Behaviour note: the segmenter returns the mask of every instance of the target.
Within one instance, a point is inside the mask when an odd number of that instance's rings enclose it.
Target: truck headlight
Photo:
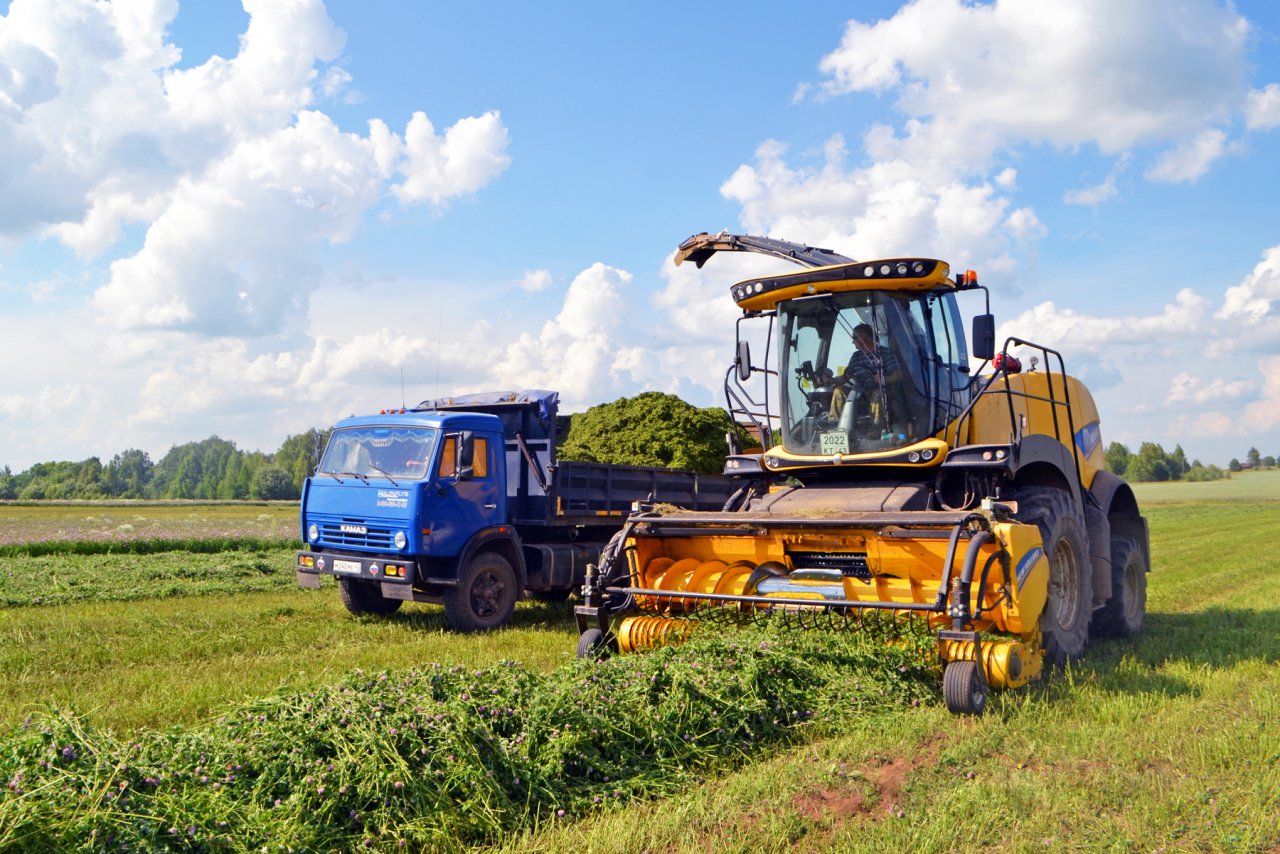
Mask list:
[[[316,542],[319,538],[319,528],[314,522],[308,526],[307,533],[309,542]]]
[[[396,548],[403,551],[407,545],[407,537],[405,533],[401,531],[397,531],[394,536],[393,541]]]

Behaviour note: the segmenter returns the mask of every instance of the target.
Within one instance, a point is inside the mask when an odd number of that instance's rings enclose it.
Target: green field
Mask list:
[[[1176,494],[1175,487],[1216,487],[1218,483],[1143,485],[1154,545],[1147,627],[1136,639],[1093,644],[1085,660],[1049,683],[991,697],[983,719],[960,719],[945,713],[934,682],[897,674],[898,653],[849,651],[796,658],[781,644],[668,651],[668,659],[615,659],[596,673],[572,658],[575,636],[568,607],[522,602],[512,628],[485,635],[449,634],[436,606],[413,606],[388,620],[354,619],[342,610],[333,586],[317,592],[291,589],[289,551],[185,552],[177,546],[210,541],[235,524],[223,509],[177,530],[153,526],[143,553],[24,555],[19,542],[0,554],[0,581],[55,566],[64,589],[90,592],[111,577],[138,579],[138,589],[27,603],[0,610],[0,733],[0,842],[0,850],[27,850],[32,827],[62,828],[50,851],[71,839],[97,850],[121,814],[104,794],[152,751],[191,776],[208,754],[255,742],[277,763],[253,785],[275,780],[283,805],[257,804],[239,780],[214,793],[192,780],[142,802],[171,816],[175,827],[148,830],[173,849],[246,849],[251,832],[324,848],[361,843],[394,850],[400,838],[462,848],[482,840],[504,850],[668,851],[913,850],[1274,850],[1280,840],[1280,573],[1260,545],[1280,540],[1280,478],[1262,472],[1232,479],[1216,501]],[[334,742],[314,716],[329,703],[381,717],[395,708],[379,686],[453,680],[453,691],[501,691],[512,722],[478,727],[476,703],[443,705],[439,748],[405,790],[390,788],[407,767],[404,743],[377,726]],[[338,749],[321,769],[372,804],[358,827],[332,819],[350,835],[317,842],[299,834],[332,806],[290,754],[312,756],[321,743],[360,745],[347,762]],[[486,774],[520,760],[542,787],[521,803],[490,787]],[[608,783],[560,764],[579,754],[612,763]],[[502,755],[464,759],[458,744],[480,746],[505,738]],[[643,704],[627,706],[627,696],[650,678],[664,687]],[[231,593],[247,568],[276,587]],[[58,798],[25,791],[37,768]],[[237,562],[279,562],[278,573]],[[65,772],[54,746],[72,747]],[[176,549],[153,551],[167,533]],[[593,730],[573,736],[568,720]],[[423,798],[446,798],[426,813]],[[48,705],[76,710],[50,716]]]
[[[1262,471],[1235,473],[1230,477],[1214,481],[1194,482],[1134,483],[1133,487],[1140,504],[1234,501],[1252,502],[1261,501],[1280,501],[1280,468]]]

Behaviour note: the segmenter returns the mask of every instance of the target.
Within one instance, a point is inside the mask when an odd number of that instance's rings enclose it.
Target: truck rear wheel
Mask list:
[[[446,623],[455,630],[469,632],[496,628],[506,623],[513,613],[518,591],[518,581],[510,563],[500,555],[493,552],[482,552],[472,558],[461,575],[458,587],[446,591],[443,598]]]
[[[347,610],[354,615],[366,615],[387,616],[397,611],[402,604],[402,600],[383,597],[378,583],[359,579],[338,577],[340,598]]]
[[[1091,630],[1096,636],[1119,638],[1127,637],[1141,630],[1145,617],[1147,574],[1146,560],[1140,543],[1132,537],[1113,537],[1111,543],[1112,577],[1112,595],[1104,607],[1095,613]]]
[[[1066,490],[1050,487],[1031,487],[1018,494],[1019,518],[1038,525],[1050,567],[1048,596],[1040,622],[1046,662],[1051,667],[1061,666],[1081,656],[1087,643],[1092,611],[1092,573],[1084,524],[1080,513]]]

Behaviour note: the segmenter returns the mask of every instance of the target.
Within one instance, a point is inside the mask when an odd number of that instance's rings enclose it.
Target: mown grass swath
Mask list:
[[[44,542],[0,547],[0,606],[57,605],[83,601],[134,600],[175,596],[242,593],[291,588],[294,579],[288,572],[292,556],[290,541],[201,540],[140,540],[110,543],[92,542]]]
[[[140,503],[98,506],[76,503],[44,506],[28,504],[0,504],[0,605],[58,605],[81,601],[133,600],[181,595],[230,594],[288,588],[291,584],[289,550],[297,544],[297,507],[276,505],[187,505]]]
[[[0,760],[0,847],[58,851],[72,840],[98,847],[258,850],[265,844],[297,848],[350,848],[361,844],[459,847],[498,840],[509,832],[678,789],[697,773],[731,767],[759,757],[808,729],[832,730],[842,721],[934,695],[937,685],[918,647],[890,648],[855,637],[755,631],[601,663],[579,661],[544,676],[510,663],[474,671],[438,666],[406,673],[355,674],[336,685],[304,693],[281,694],[241,706],[207,725],[119,738],[68,713],[47,713],[23,725],[4,745]]]

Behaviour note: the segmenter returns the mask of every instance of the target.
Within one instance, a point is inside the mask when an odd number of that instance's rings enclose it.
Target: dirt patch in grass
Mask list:
[[[874,820],[889,817],[900,817],[905,814],[902,804],[904,790],[911,776],[919,770],[936,768],[943,746],[941,737],[934,737],[925,741],[908,755],[881,756],[864,763],[859,769],[841,761],[834,773],[839,783],[804,789],[793,796],[792,805],[798,814],[818,824],[825,825],[864,816]],[[874,796],[868,797],[868,788],[874,789]]]

